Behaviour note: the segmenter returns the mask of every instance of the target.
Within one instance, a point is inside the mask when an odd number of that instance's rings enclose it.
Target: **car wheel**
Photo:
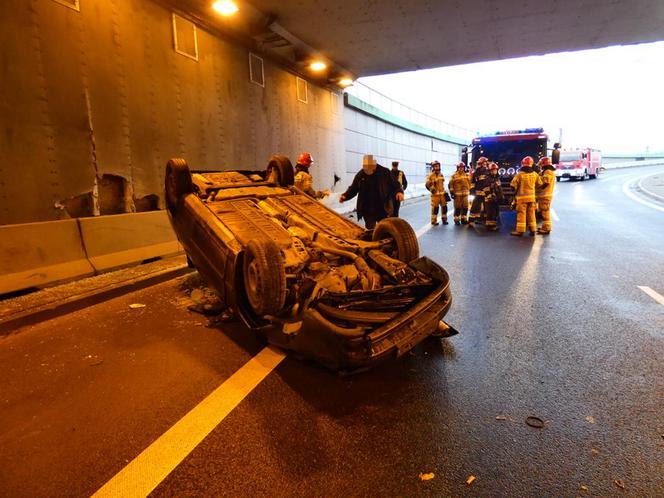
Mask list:
[[[295,176],[293,167],[290,161],[286,156],[280,155],[275,155],[270,158],[267,169],[266,179],[283,187],[286,187],[294,185],[294,176]]]
[[[166,205],[171,214],[175,214],[176,207],[179,199],[183,196],[194,191],[192,179],[188,166],[185,160],[180,158],[173,158],[168,161],[166,168],[165,181],[165,195]]]
[[[284,265],[280,249],[274,241],[267,239],[254,239],[248,243],[245,251],[243,265],[244,287],[249,304],[257,315],[273,315],[278,313],[284,305],[286,293],[286,279]]]
[[[556,181],[559,182],[561,181],[561,177],[556,177]]]
[[[388,255],[405,263],[408,263],[419,257],[419,246],[416,235],[410,224],[401,218],[385,218],[378,223],[374,229],[372,237],[374,241],[389,239],[393,240],[392,248],[388,253]]]

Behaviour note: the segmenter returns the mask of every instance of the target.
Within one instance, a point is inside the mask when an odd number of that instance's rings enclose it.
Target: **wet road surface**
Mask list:
[[[664,210],[636,201],[635,180],[663,168],[611,171],[597,180],[556,184],[554,231],[550,237],[509,237],[514,215],[505,212],[500,233],[487,233],[481,228],[440,226],[421,232],[421,251],[443,265],[451,274],[454,303],[446,319],[461,332],[451,339],[429,339],[401,359],[360,375],[343,377],[290,357],[282,361],[162,480],[155,481],[154,496],[664,496],[664,307],[655,297],[664,294]],[[187,310],[186,291],[189,277],[183,277],[24,329],[0,340],[0,484],[3,496],[83,496],[92,495],[265,347],[256,337],[236,322],[208,326],[208,319]],[[428,202],[406,201],[401,213],[416,230],[428,224]],[[526,416],[540,417],[546,424],[541,430],[524,424]],[[422,481],[419,473],[434,473],[433,479]]]

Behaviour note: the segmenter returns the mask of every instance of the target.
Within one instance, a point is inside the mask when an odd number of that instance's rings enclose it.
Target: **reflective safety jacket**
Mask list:
[[[499,176],[490,173],[487,178],[489,183],[485,190],[485,197],[487,201],[492,200],[502,201],[503,197],[502,188],[502,184]]]
[[[471,183],[470,176],[465,172],[455,172],[452,176],[449,183],[448,187],[451,195],[458,195],[462,196],[465,195],[469,195],[470,187]]]
[[[539,175],[533,171],[531,167],[522,167],[519,172],[511,181],[511,185],[515,190],[515,197],[517,202],[536,202],[536,188],[542,186],[542,181]]]
[[[296,167],[296,174],[294,178],[294,186],[301,190],[310,196],[317,199],[324,197],[324,194],[313,189],[313,180],[312,176],[308,173],[308,168],[298,165]]]
[[[407,189],[408,183],[406,176],[404,172],[398,169],[396,171],[392,169],[391,168],[390,173],[394,180],[397,181],[404,191]]]
[[[542,182],[542,186],[537,188],[536,193],[536,197],[539,199],[552,199],[553,195],[554,188],[556,183],[556,178],[553,166],[545,166],[540,176]]]
[[[444,177],[442,173],[438,174],[432,172],[427,178],[425,184],[426,188],[430,191],[432,195],[441,194],[445,194],[445,181]]]
[[[485,190],[489,185],[489,179],[488,181],[489,172],[486,167],[480,166],[475,171],[472,176],[470,190],[476,196],[482,196],[485,194]]]

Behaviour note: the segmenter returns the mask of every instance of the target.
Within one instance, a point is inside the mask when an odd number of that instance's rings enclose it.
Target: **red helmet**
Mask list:
[[[491,162],[489,166],[489,170],[491,171],[498,170],[498,166],[495,162]]]
[[[539,159],[538,164],[539,166],[543,167],[552,165],[551,159],[548,157],[543,157]]]
[[[465,163],[461,162],[459,162],[456,167],[458,171],[458,169],[464,169],[465,171]]]
[[[480,165],[485,163],[488,162],[488,158],[481,156],[477,161],[477,165]]]
[[[532,157],[531,156],[527,156],[522,159],[521,164],[522,167],[531,167],[534,165],[534,161]]]
[[[298,156],[297,163],[297,164],[309,167],[314,161],[310,153],[308,152],[303,152]]]

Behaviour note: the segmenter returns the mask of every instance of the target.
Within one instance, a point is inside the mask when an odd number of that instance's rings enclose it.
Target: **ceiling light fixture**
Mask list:
[[[352,85],[353,84],[353,80],[349,78],[343,78],[338,82],[339,86],[340,86],[344,88]]]
[[[217,0],[212,4],[213,9],[219,13],[224,16],[230,16],[235,14],[239,9],[237,5],[234,1],[230,0]]]
[[[317,72],[325,70],[327,66],[324,62],[320,61],[315,61],[310,64],[309,68],[312,70]]]

